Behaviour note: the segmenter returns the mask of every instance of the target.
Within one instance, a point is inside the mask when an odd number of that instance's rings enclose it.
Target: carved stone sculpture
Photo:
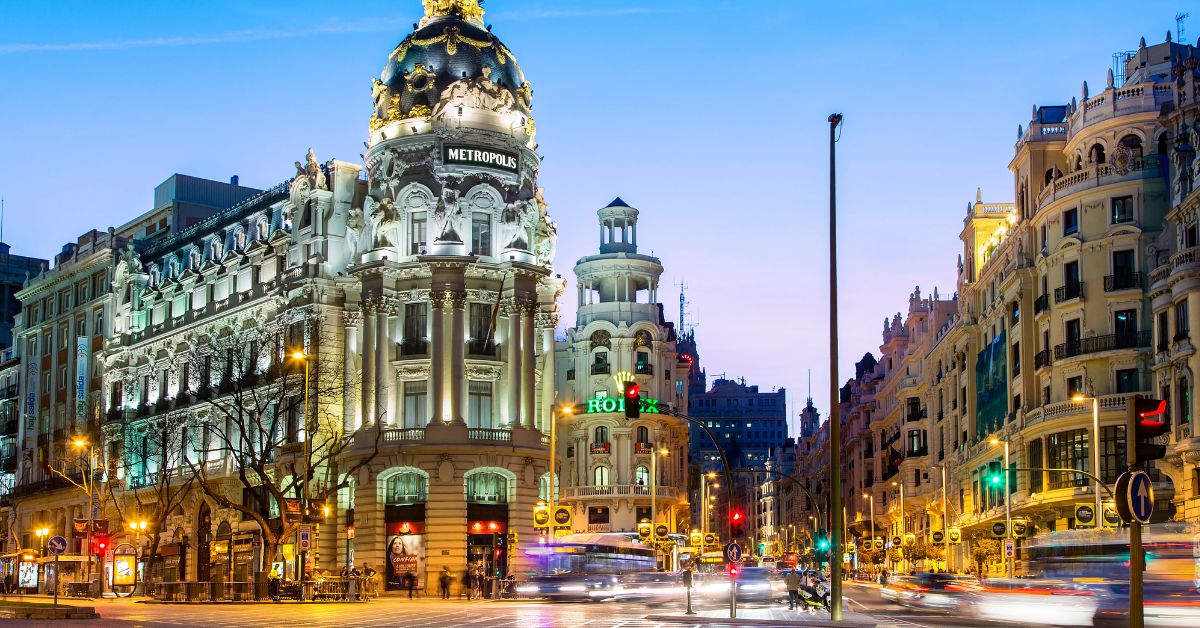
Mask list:
[[[372,233],[374,237],[374,248],[383,248],[395,246],[399,243],[395,238],[400,221],[391,198],[385,197],[378,200],[372,200],[372,207],[369,215],[372,227]]]
[[[308,150],[305,163],[295,162],[297,173],[294,181],[307,180],[310,189],[319,190],[329,190],[325,173],[316,159],[313,149],[310,147]]]
[[[501,215],[499,230],[501,237],[500,241],[505,242],[504,249],[530,250],[528,231],[537,214],[530,201],[517,201],[506,206]]]
[[[346,238],[350,251],[352,257],[362,252],[363,233],[366,227],[366,222],[363,209],[358,207],[352,207],[349,211],[346,223]]]
[[[434,242],[455,243],[462,243],[462,238],[458,233],[459,225],[463,218],[463,213],[458,192],[451,189],[446,189],[441,196],[431,217],[435,228],[439,234]]]

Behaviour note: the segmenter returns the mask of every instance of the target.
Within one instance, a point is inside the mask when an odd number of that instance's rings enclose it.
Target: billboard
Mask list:
[[[76,402],[75,417],[78,422],[85,421],[87,401],[86,397],[87,391],[88,357],[90,352],[89,341],[87,337],[79,336],[76,343]]]
[[[976,373],[977,388],[976,393],[976,440],[982,440],[1003,426],[1008,410],[1008,383],[1007,350],[1006,333],[1002,330],[977,356]]]
[[[386,585],[388,589],[402,589],[406,578],[409,574],[415,579],[414,587],[421,588],[424,577],[426,554],[424,524],[419,522],[387,523],[387,543],[385,556],[386,566]]]

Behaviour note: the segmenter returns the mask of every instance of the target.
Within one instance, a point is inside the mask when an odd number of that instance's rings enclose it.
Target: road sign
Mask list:
[[[704,536],[704,545],[714,545],[718,543],[718,538],[716,534],[712,533],[706,533]]]
[[[654,527],[654,531],[656,539],[661,540],[668,538],[669,532],[669,527],[665,524],[658,524]]]
[[[874,538],[873,541],[873,546],[876,551],[882,550],[884,547],[884,540],[881,538]]]
[[[570,527],[572,523],[572,511],[570,507],[566,506],[556,506],[551,516],[551,518],[555,527]]]
[[[1076,527],[1094,527],[1096,522],[1096,514],[1093,504],[1078,504],[1075,508],[1075,513]]]
[[[735,542],[727,544],[724,548],[724,556],[727,563],[740,563],[742,556],[742,549],[740,545]]]
[[[298,528],[298,550],[305,553],[311,549],[311,543],[312,531],[311,526],[303,525]]]
[[[1011,558],[1015,556],[1015,541],[1011,539],[1006,539],[1004,542],[1004,554],[1005,558]]]
[[[61,536],[53,536],[46,543],[47,550],[50,554],[57,555],[63,554],[67,548],[67,542],[65,538]]]
[[[1106,504],[1103,511],[1102,522],[1105,527],[1118,527],[1121,522],[1121,518],[1116,507],[1110,504]]]
[[[1007,525],[1005,521],[997,521],[991,525],[991,533],[993,537],[998,538],[1005,537],[1007,532]]]
[[[1148,474],[1143,471],[1134,471],[1122,475],[1117,481],[1117,505],[1123,519],[1128,522],[1137,521],[1143,523],[1149,523],[1154,510],[1154,496],[1152,482]]]
[[[899,547],[902,542],[902,538],[898,535],[892,537],[891,541],[892,547]]]
[[[932,531],[932,539],[934,543],[943,543],[945,540],[945,533],[939,530]]]
[[[535,507],[533,511],[533,522],[535,528],[544,528],[549,527],[551,512],[547,507],[542,506],[540,507]]]
[[[1029,526],[1027,521],[1023,519],[1014,519],[1012,522],[1013,536],[1018,537],[1024,537],[1027,535]]]

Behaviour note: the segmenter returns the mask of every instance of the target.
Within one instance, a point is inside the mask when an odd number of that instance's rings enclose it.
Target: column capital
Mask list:
[[[465,291],[451,290],[433,290],[430,294],[430,301],[434,309],[464,309],[467,299],[467,295]]]
[[[362,314],[360,311],[352,310],[343,310],[342,316],[344,327],[351,328],[358,328],[361,324]]]

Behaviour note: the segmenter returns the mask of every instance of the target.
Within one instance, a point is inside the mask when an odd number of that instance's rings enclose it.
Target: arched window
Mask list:
[[[597,426],[594,430],[594,444],[600,445],[608,443],[608,428],[605,426]]]
[[[245,249],[247,238],[246,233],[244,229],[239,229],[236,233],[234,238],[235,242],[235,247],[237,251],[244,251]]]
[[[467,477],[466,481],[467,499],[468,503],[501,504],[507,503],[508,491],[508,479],[500,474],[492,472],[480,472]]]
[[[643,444],[647,445],[650,443],[649,432],[648,427],[644,426],[639,426],[637,429],[637,444]]]
[[[426,502],[426,492],[427,478],[418,472],[402,472],[388,478],[386,487],[385,504],[390,506],[395,505],[405,505]]]
[[[609,483],[609,467],[601,465],[596,467],[593,472],[593,486],[607,486]]]
[[[1104,164],[1106,159],[1104,147],[1100,143],[1096,143],[1089,149],[1088,158],[1090,163],[1097,164]]]
[[[648,468],[644,466],[638,466],[635,471],[635,483],[639,486],[647,486],[650,482],[650,473]]]
[[[611,335],[608,331],[602,330],[597,330],[591,334],[590,338],[591,344],[591,349],[601,348],[611,348]]]
[[[1076,160],[1074,166],[1075,171],[1081,170],[1083,167],[1083,162],[1082,155],[1077,155]]]
[[[269,223],[266,218],[260,218],[258,221],[256,235],[259,240],[266,240],[269,234]]]
[[[197,248],[193,248],[190,253],[189,260],[189,267],[193,270],[198,270],[202,262],[202,252]]]
[[[544,473],[539,479],[539,499],[545,501],[550,501],[550,473]],[[561,478],[555,478],[555,484],[554,489],[556,501],[561,494]]]
[[[1168,150],[1168,144],[1167,133],[1163,131],[1158,137],[1157,142],[1156,153],[1161,156],[1167,154]]]
[[[1124,147],[1130,151],[1135,159],[1140,159],[1143,155],[1142,143],[1140,137],[1130,134],[1123,137],[1120,141],[1120,145]]]
[[[222,243],[218,240],[214,239],[211,243],[211,259],[214,261],[218,261],[222,258],[223,250]]]

